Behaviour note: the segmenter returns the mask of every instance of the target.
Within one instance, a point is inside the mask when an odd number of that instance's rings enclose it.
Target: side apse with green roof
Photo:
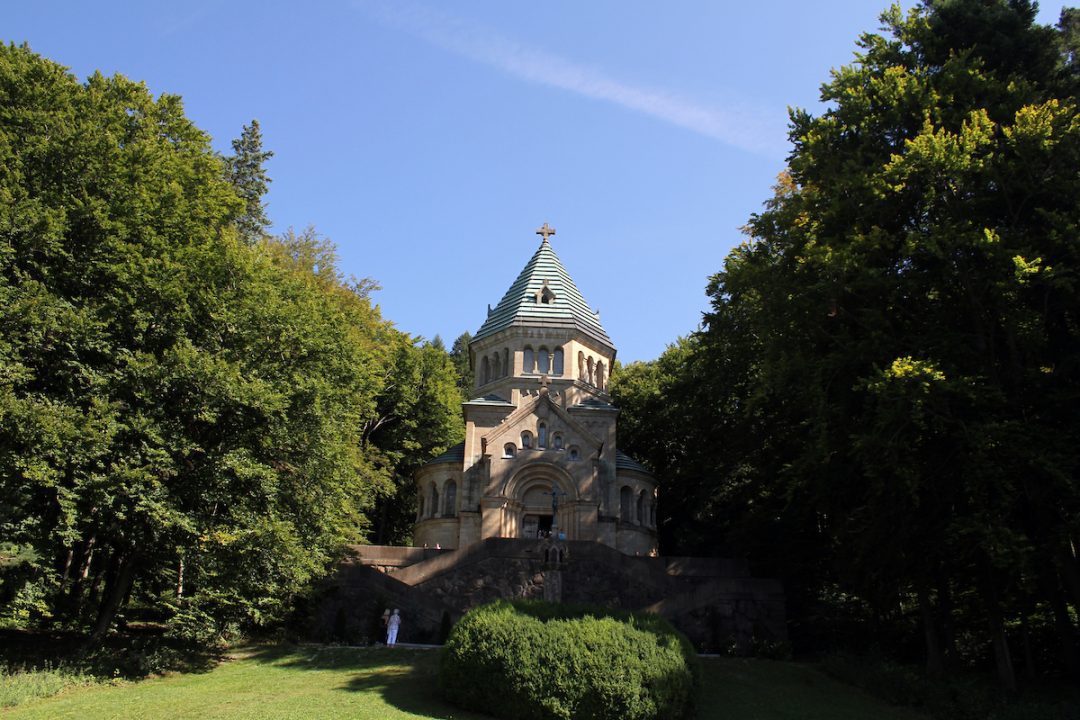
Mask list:
[[[537,250],[494,309],[490,309],[487,318],[475,335],[473,341],[482,339],[512,326],[553,327],[573,328],[614,350],[614,345],[600,322],[599,314],[592,311],[545,237]]]

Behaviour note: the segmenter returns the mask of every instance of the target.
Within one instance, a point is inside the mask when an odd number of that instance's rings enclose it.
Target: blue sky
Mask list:
[[[764,203],[787,154],[786,121],[788,105],[819,111],[818,90],[831,68],[850,63],[859,32],[876,30],[884,1],[852,0],[663,3],[620,0],[533,3],[358,0],[335,2],[156,2],[34,0],[0,5],[0,40],[23,42],[84,78],[96,69],[145,81],[152,91],[182,95],[187,112],[223,152],[253,117],[262,125],[273,183],[267,199],[275,230],[312,226],[337,243],[345,273],[375,278],[384,288],[374,295],[385,315],[408,333],[451,340],[465,330],[474,332],[540,243],[533,231],[546,221],[558,230],[551,244],[614,340],[622,362],[653,359],[674,339],[696,328],[707,305],[705,284],[741,236],[738,228]],[[1063,2],[1043,2],[1040,21],[1055,23]]]

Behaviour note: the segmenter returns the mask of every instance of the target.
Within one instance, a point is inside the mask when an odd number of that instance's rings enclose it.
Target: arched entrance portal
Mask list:
[[[517,514],[518,537],[533,539],[549,536],[553,533],[560,534],[567,538],[576,538],[576,526],[574,508],[578,495],[574,484],[566,473],[557,467],[545,465],[538,466],[534,465],[519,472],[507,485],[506,491]]]

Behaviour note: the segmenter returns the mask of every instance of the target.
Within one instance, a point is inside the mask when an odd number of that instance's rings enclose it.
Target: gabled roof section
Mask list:
[[[488,442],[493,444],[523,417],[536,414],[541,403],[545,403],[551,412],[576,433],[589,445],[594,448],[600,448],[604,442],[552,400],[549,394],[542,394],[525,402],[516,410],[505,418],[485,436]]]
[[[478,340],[515,325],[561,327],[573,328],[614,349],[612,342],[600,323],[599,314],[592,311],[556,255],[546,236],[540,246],[495,308],[490,310],[487,318],[473,338]]]

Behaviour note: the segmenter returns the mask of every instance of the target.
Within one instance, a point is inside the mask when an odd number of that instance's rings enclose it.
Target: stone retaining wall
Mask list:
[[[328,595],[333,600],[317,612],[313,629],[328,635],[328,625],[342,625],[341,614],[378,618],[379,603],[395,602],[403,610],[402,641],[435,641],[448,624],[472,607],[497,599],[560,597],[563,602],[586,603],[661,614],[686,633],[699,649],[713,651],[735,648],[747,652],[756,642],[786,639],[783,589],[779,581],[749,577],[745,561],[707,558],[661,558],[628,556],[597,542],[573,541],[559,544],[565,556],[561,563],[547,562],[542,541],[492,538],[460,550],[439,550],[378,546],[355,546],[352,559],[344,564]],[[550,582],[545,593],[545,578],[558,571],[558,588]]]

